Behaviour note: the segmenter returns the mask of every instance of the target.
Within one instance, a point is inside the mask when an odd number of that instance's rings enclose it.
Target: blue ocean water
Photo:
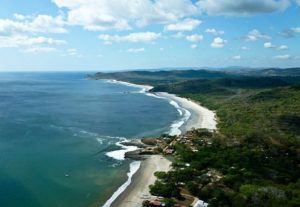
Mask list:
[[[180,115],[175,107],[171,105],[169,100],[148,96],[139,88],[98,80],[84,80],[86,73],[0,73],[0,207],[24,206],[29,207],[73,207],[102,206],[112,194],[127,179],[126,174],[129,169],[130,160],[118,160],[108,156],[108,152],[121,149],[116,143],[125,139],[132,139],[168,133],[174,121],[180,119]]]

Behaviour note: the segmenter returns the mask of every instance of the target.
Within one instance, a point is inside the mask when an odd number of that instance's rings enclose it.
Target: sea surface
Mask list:
[[[124,152],[133,149],[120,146],[119,142],[143,137],[159,135],[163,133],[180,134],[179,128],[186,119],[186,112],[175,103],[167,99],[145,93],[145,89],[102,80],[85,80],[86,73],[52,73],[46,72],[44,73],[0,73],[0,207],[7,207],[77,207],[102,206],[122,184],[128,182],[127,174],[130,170],[130,164],[138,164],[124,158]]]

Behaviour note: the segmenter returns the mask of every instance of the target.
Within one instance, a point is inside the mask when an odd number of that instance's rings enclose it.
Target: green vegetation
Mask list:
[[[132,71],[126,72],[104,73],[97,73],[87,78],[94,79],[112,79],[125,81],[134,83],[139,84],[147,84],[155,86],[157,85],[171,83],[178,82],[186,80],[191,80],[204,78],[207,79],[215,79],[225,77],[231,77],[232,75],[222,72],[217,71],[197,70],[186,70],[182,71],[178,70],[179,71],[160,71],[156,72],[144,71]]]
[[[183,192],[188,192],[192,195],[209,203],[209,206],[256,207],[256,206],[269,207],[283,206],[288,207],[300,206],[300,84],[292,85],[300,81],[300,68],[283,70],[279,69],[272,69],[241,71],[237,71],[232,74],[221,72],[196,71],[144,72],[140,73],[134,72],[124,79],[118,74],[110,75],[115,79],[157,86],[151,92],[168,92],[194,100],[211,109],[216,110],[218,121],[218,131],[211,133],[200,128],[187,133],[191,135],[192,147],[185,143],[176,143],[171,147],[175,150],[173,167],[176,169],[167,173],[159,172],[155,174],[159,180],[149,188],[152,194],[165,197],[169,202],[168,206],[172,206],[174,201],[178,202],[184,198]],[[171,137],[167,144],[171,144],[177,138]],[[100,79],[104,75],[100,74]],[[203,77],[204,73],[208,77]]]
[[[159,180],[152,187],[150,185],[151,193],[170,198],[178,198],[178,190],[187,189],[192,195],[208,202],[210,206],[231,206],[235,207],[243,206],[247,207],[262,206],[284,206],[291,207],[300,205],[300,184],[299,153],[286,146],[281,146],[274,144],[269,144],[264,146],[260,146],[262,143],[256,145],[234,144],[228,145],[224,139],[224,136],[218,133],[212,133],[208,136],[209,132],[203,133],[204,130],[194,130],[189,134],[193,134],[192,139],[195,146],[199,152],[193,152],[186,144],[179,144],[175,145],[177,162],[173,164],[176,170],[167,173],[161,172],[156,172],[155,174]],[[212,144],[209,147],[200,140],[210,140]],[[188,167],[183,163],[189,163]],[[179,185],[181,182],[185,186]],[[175,192],[177,197],[173,196]]]

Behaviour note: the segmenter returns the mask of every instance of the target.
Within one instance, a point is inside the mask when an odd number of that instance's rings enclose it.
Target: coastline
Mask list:
[[[154,93],[160,96],[166,97],[170,99],[174,100],[180,103],[183,108],[187,109],[192,112],[192,119],[188,120],[185,126],[184,131],[187,131],[192,129],[193,128],[204,128],[209,130],[212,131],[217,129],[217,125],[216,116],[215,112],[212,111],[200,105],[193,101],[189,100],[185,98],[179,97],[177,95],[164,92],[157,92],[159,93]]]
[[[124,188],[122,192],[119,192],[118,196],[111,200],[111,207],[135,207],[141,206],[143,200],[148,199],[156,199],[149,192],[149,185],[154,184],[156,177],[154,176],[154,172],[159,171],[164,171],[166,172],[171,170],[171,162],[161,155],[150,155],[144,160],[142,160],[139,169],[127,180],[131,183]],[[192,101],[185,98],[179,97],[175,95],[164,92],[152,93],[148,92],[154,87],[147,85],[140,85],[122,81],[112,80],[106,80],[113,83],[117,83],[134,87],[142,88],[141,92],[146,94],[155,96],[158,98],[165,98],[180,104],[182,108],[192,115],[186,120],[182,120],[186,122],[184,126],[180,126],[180,134],[185,132],[194,128],[205,128],[211,131],[216,130],[216,126],[217,124],[215,112],[211,111],[208,109]],[[175,104],[169,103],[173,105]]]
[[[183,98],[178,96],[174,94],[170,94],[165,92],[161,92],[151,93],[148,91],[155,87],[148,85],[143,85],[135,84],[127,82],[115,80],[103,79],[114,83],[117,83],[134,87],[138,87],[146,90],[141,91],[149,94],[149,96],[153,94],[159,98],[164,98],[168,99],[173,100],[178,103],[184,108],[188,110],[192,113],[192,115],[191,119],[187,120],[187,122],[183,128],[184,132],[192,129],[193,128],[204,128],[209,130],[212,131],[217,129],[217,125],[216,116],[215,112],[208,109],[193,101],[186,98]]]
[[[120,196],[112,203],[111,207],[136,207],[141,205],[143,200],[148,199],[153,199],[157,198],[149,193],[149,188],[148,186],[152,184],[156,181],[156,177],[154,176],[154,172],[159,171],[163,171],[167,172],[167,171],[171,170],[171,161],[168,160],[161,155],[149,155],[146,159],[142,161],[139,169],[132,178],[132,182]]]

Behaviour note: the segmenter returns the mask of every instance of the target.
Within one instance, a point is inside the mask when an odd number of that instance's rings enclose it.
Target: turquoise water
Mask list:
[[[156,98],[142,93],[140,88],[102,81],[84,80],[86,73],[0,73],[0,207],[24,206],[29,207],[71,207],[101,206],[112,194],[127,179],[126,174],[129,168],[130,160],[117,160],[107,156],[105,153],[120,149],[115,144],[124,138],[131,139],[156,135],[170,131],[170,125],[180,118],[177,109],[170,105],[169,100]]]

